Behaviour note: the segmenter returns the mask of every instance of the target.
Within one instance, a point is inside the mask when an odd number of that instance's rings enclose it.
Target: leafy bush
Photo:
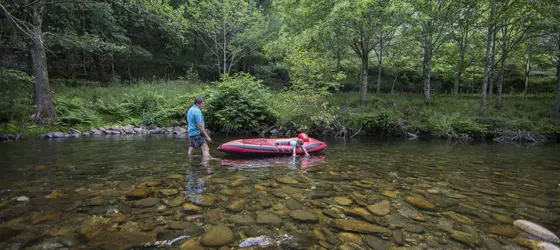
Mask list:
[[[471,118],[463,116],[458,113],[454,113],[450,115],[440,114],[430,110],[424,110],[420,116],[420,124],[416,125],[423,130],[429,132],[437,136],[450,137],[454,138],[459,137],[463,134],[467,134],[473,136],[478,136],[482,134],[487,128],[487,126],[480,124],[476,122]]]
[[[64,125],[84,125],[95,126],[101,124],[101,120],[96,114],[95,110],[91,109],[89,105],[83,100],[79,98],[60,97],[56,97],[54,100],[55,110],[60,122]]]
[[[394,113],[389,110],[383,109],[375,113],[354,113],[350,115],[349,125],[354,128],[357,129],[361,128],[368,133],[375,134],[380,134],[386,136],[398,136],[404,134],[404,129],[398,121]]]
[[[277,120],[277,126],[300,131],[308,131],[315,126],[320,126],[328,128],[333,128],[338,124],[335,124],[337,112],[339,109],[330,105],[327,101],[324,95],[317,93],[313,94],[313,93],[290,91],[284,91],[272,97],[268,102],[274,116]]]
[[[3,98],[0,98],[0,122],[7,122],[13,120],[18,120],[25,119],[31,115],[33,111],[33,87],[32,78],[24,72],[22,71],[0,68],[0,94]]]
[[[228,131],[235,130],[249,130],[254,129],[271,120],[271,114],[267,102],[271,95],[268,89],[261,85],[261,81],[246,73],[238,73],[233,76],[223,75],[220,80],[214,88],[208,88],[205,93],[207,121],[208,125],[213,125],[217,127]]]

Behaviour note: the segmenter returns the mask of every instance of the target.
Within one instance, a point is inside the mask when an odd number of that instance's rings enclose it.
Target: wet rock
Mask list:
[[[212,223],[216,222],[220,220],[222,216],[221,215],[221,210],[219,209],[214,209],[210,210],[204,214],[204,221],[207,223]]]
[[[147,199],[143,199],[135,201],[132,204],[133,207],[140,208],[145,208],[154,206],[159,203],[159,199],[155,198],[145,198]]]
[[[209,247],[217,247],[227,245],[233,242],[234,238],[234,237],[233,233],[229,227],[221,225],[212,227],[202,236],[201,241],[202,245]]]
[[[337,195],[335,192],[329,191],[315,191],[310,194],[311,199],[317,199],[322,198],[333,197]]]
[[[169,179],[183,179],[184,177],[183,175],[179,174],[171,174],[166,177]]]
[[[485,239],[483,242],[483,244],[487,249],[492,250],[502,250],[503,248],[501,244],[497,241],[493,239]]]
[[[295,233],[291,233],[291,239],[289,240],[281,240],[280,243],[280,248],[283,249],[289,249],[300,250],[309,249],[315,245],[316,244],[316,240],[313,234],[309,232],[293,232]]]
[[[30,198],[26,196],[20,196],[16,198],[16,201],[21,202],[26,202],[30,200]]]
[[[189,225],[191,223],[175,221],[170,221],[172,222],[167,223],[167,227],[171,229],[177,230],[181,230],[186,229]]]
[[[227,219],[228,222],[237,224],[242,225],[251,225],[255,223],[255,221],[251,216],[247,215],[231,215],[233,216],[229,216]]]
[[[435,210],[435,205],[429,201],[419,196],[407,196],[406,199],[407,202],[412,205],[418,208],[426,210]]]
[[[277,178],[276,181],[280,183],[287,184],[297,184],[300,182],[296,180],[296,179],[288,177],[280,177],[282,178]]]
[[[372,213],[375,215],[382,216],[388,215],[390,212],[390,208],[391,206],[389,201],[387,200],[382,200],[382,201],[366,207]]]
[[[350,219],[347,220],[343,219],[334,219],[329,222],[328,226],[346,231],[361,233],[367,234],[380,233],[390,235],[391,231],[386,228],[374,225],[363,221]]]
[[[88,243],[91,245],[99,248],[106,249],[125,249],[133,247],[139,247],[144,245],[147,243],[152,243],[157,240],[156,233],[138,232],[108,232],[108,231],[100,234],[93,240]]]
[[[190,239],[182,243],[179,247],[179,249],[184,250],[204,250],[204,249],[200,244],[198,240],[194,239]]]
[[[232,189],[223,189],[219,191],[221,192],[220,193],[224,195],[231,196],[235,195],[236,194],[236,190]]]
[[[387,249],[387,245],[385,241],[376,236],[370,235],[366,235],[365,238],[366,243],[374,250],[382,250]]]
[[[254,187],[256,190],[261,191],[262,191],[266,190],[266,187],[260,184],[256,184]]]
[[[264,200],[260,202],[260,204],[263,208],[267,209],[265,208],[269,208],[272,207],[272,203],[271,202],[267,200]]]
[[[109,220],[102,217],[94,216],[93,216],[85,222],[82,226],[78,231],[80,234],[84,236],[88,240],[93,238],[100,234],[101,232],[105,231],[109,222]]]
[[[492,214],[492,217],[498,221],[499,222],[506,224],[511,224],[515,221],[513,219],[504,215],[498,214]]]
[[[481,193],[491,195],[500,196],[501,194],[495,191],[489,189],[479,188],[475,188],[477,187],[473,188],[473,190],[474,190]]]
[[[343,250],[364,250],[364,248],[363,248],[358,245],[354,243],[345,243],[341,245],[336,249]]]
[[[60,244],[56,238],[49,238],[42,241],[36,245],[32,247],[32,249],[51,250],[63,248],[64,247],[61,243]]]
[[[352,200],[358,204],[362,206],[367,206],[368,204],[367,199],[369,199],[365,196],[358,193],[353,193],[349,195]]]
[[[523,197],[523,201],[524,201],[529,204],[540,207],[545,207],[545,208],[550,206],[550,202],[534,197]]]
[[[474,221],[468,217],[451,211],[445,211],[447,212],[442,212],[443,215],[448,218],[460,223],[470,225],[474,225]]]
[[[296,200],[294,199],[289,199],[287,200],[286,201],[286,207],[290,210],[295,210],[302,209],[303,205]]]
[[[404,224],[403,227],[404,230],[411,233],[421,234],[422,233],[425,231],[424,227],[422,225],[414,224]]]
[[[156,187],[161,185],[162,184],[162,180],[156,179],[157,180],[152,180],[139,184],[138,186],[142,188],[147,187]]]
[[[352,204],[353,202],[353,200],[348,197],[344,196],[338,196],[334,198],[334,201],[338,204],[344,206],[348,206]]]
[[[467,196],[460,194],[451,192],[447,192],[443,194],[446,196],[452,198],[459,199],[463,199],[467,198]]]
[[[342,232],[338,234],[338,238],[341,242],[346,243],[354,243],[360,245],[362,244],[362,239],[359,235],[352,233],[346,232]]]
[[[402,230],[394,230],[392,236],[393,234],[393,239],[398,246],[403,246],[405,242],[404,241],[404,236]]]
[[[120,203],[118,206],[118,210],[123,214],[128,214],[132,213],[132,209],[131,207],[124,203]]]
[[[170,200],[167,200],[164,202],[166,206],[170,207],[171,208],[176,207],[181,205],[187,201],[187,198],[184,196],[178,196]]]
[[[266,229],[261,227],[256,226],[258,227],[252,226],[254,227],[249,227],[249,228],[245,230],[246,235],[250,237],[256,237],[268,234]]]
[[[67,247],[74,247],[80,244],[80,240],[78,239],[78,235],[74,233],[72,233],[58,237],[58,241],[62,244]]]
[[[60,211],[47,211],[39,214],[32,219],[32,224],[36,224],[45,222],[57,220],[62,216],[62,212]]]
[[[326,208],[327,206],[320,200],[311,200],[311,204],[317,207],[322,208]]]
[[[245,206],[247,202],[247,199],[237,199],[239,200],[235,200],[228,205],[227,208],[230,211],[235,212],[239,212],[243,210],[244,210]]]
[[[398,192],[394,191],[385,190],[384,192],[383,190],[381,194],[387,197],[392,198],[396,198],[398,196]]]
[[[326,228],[322,228],[319,230],[322,235],[327,243],[333,245],[337,245],[341,242],[340,241],[336,234],[333,233],[333,232]]]
[[[153,195],[153,190],[149,189],[141,189],[137,188],[130,192],[125,195],[130,199],[136,199],[147,198]]]
[[[441,194],[441,191],[440,190],[436,188],[434,188],[426,190],[426,192],[432,194],[437,194],[435,195],[440,194]]]
[[[267,224],[278,225],[282,223],[282,219],[276,215],[272,213],[263,211],[258,211],[257,214],[257,218],[256,220],[257,224]]]
[[[0,242],[9,240],[11,238],[21,233],[24,230],[16,228],[0,227]]]
[[[159,193],[165,196],[172,196],[177,194],[178,192],[178,190],[176,189],[162,189],[158,192],[161,192]]]
[[[201,206],[208,207],[212,206],[217,202],[218,198],[214,196],[209,195],[205,195],[196,203]]]
[[[451,230],[451,236],[453,239],[466,245],[475,248],[480,244],[480,238],[476,235],[468,233],[455,230]]]
[[[337,211],[333,210],[323,210],[322,213],[331,218],[337,219],[341,219],[342,217]]]
[[[312,222],[310,223],[318,222],[318,217],[314,214],[310,212],[303,210],[293,210],[295,211],[291,211],[289,215],[293,218],[299,221],[304,222]]]
[[[488,232],[494,234],[511,238],[514,238],[518,236],[519,234],[519,232],[511,225],[493,225],[488,228]]]
[[[88,200],[86,203],[87,206],[103,206],[108,204],[108,201],[107,201],[103,198],[99,196],[97,196],[93,198]]]
[[[185,213],[190,214],[202,213],[203,212],[203,208],[193,204],[187,203],[186,203],[182,206]]]
[[[232,181],[231,185],[234,187],[238,187],[243,185],[244,183],[244,179],[240,178],[241,179],[237,179],[233,181]]]

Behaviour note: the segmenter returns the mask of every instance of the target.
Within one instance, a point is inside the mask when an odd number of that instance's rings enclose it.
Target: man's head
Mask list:
[[[199,108],[203,108],[204,106],[204,99],[201,97],[195,97],[194,102],[194,104],[198,106]]]

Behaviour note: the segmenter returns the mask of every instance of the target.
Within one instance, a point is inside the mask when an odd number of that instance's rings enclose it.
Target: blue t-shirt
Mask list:
[[[202,134],[200,130],[197,126],[197,122],[201,122],[202,126],[204,126],[204,120],[201,111],[198,106],[194,105],[187,111],[186,118],[188,126],[188,136],[194,136]]]

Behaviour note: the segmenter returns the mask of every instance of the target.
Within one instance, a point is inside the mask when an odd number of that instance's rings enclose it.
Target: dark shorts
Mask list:
[[[206,142],[203,136],[199,135],[195,135],[197,136],[189,136],[190,143],[190,147],[196,148],[197,149],[203,146]]]

